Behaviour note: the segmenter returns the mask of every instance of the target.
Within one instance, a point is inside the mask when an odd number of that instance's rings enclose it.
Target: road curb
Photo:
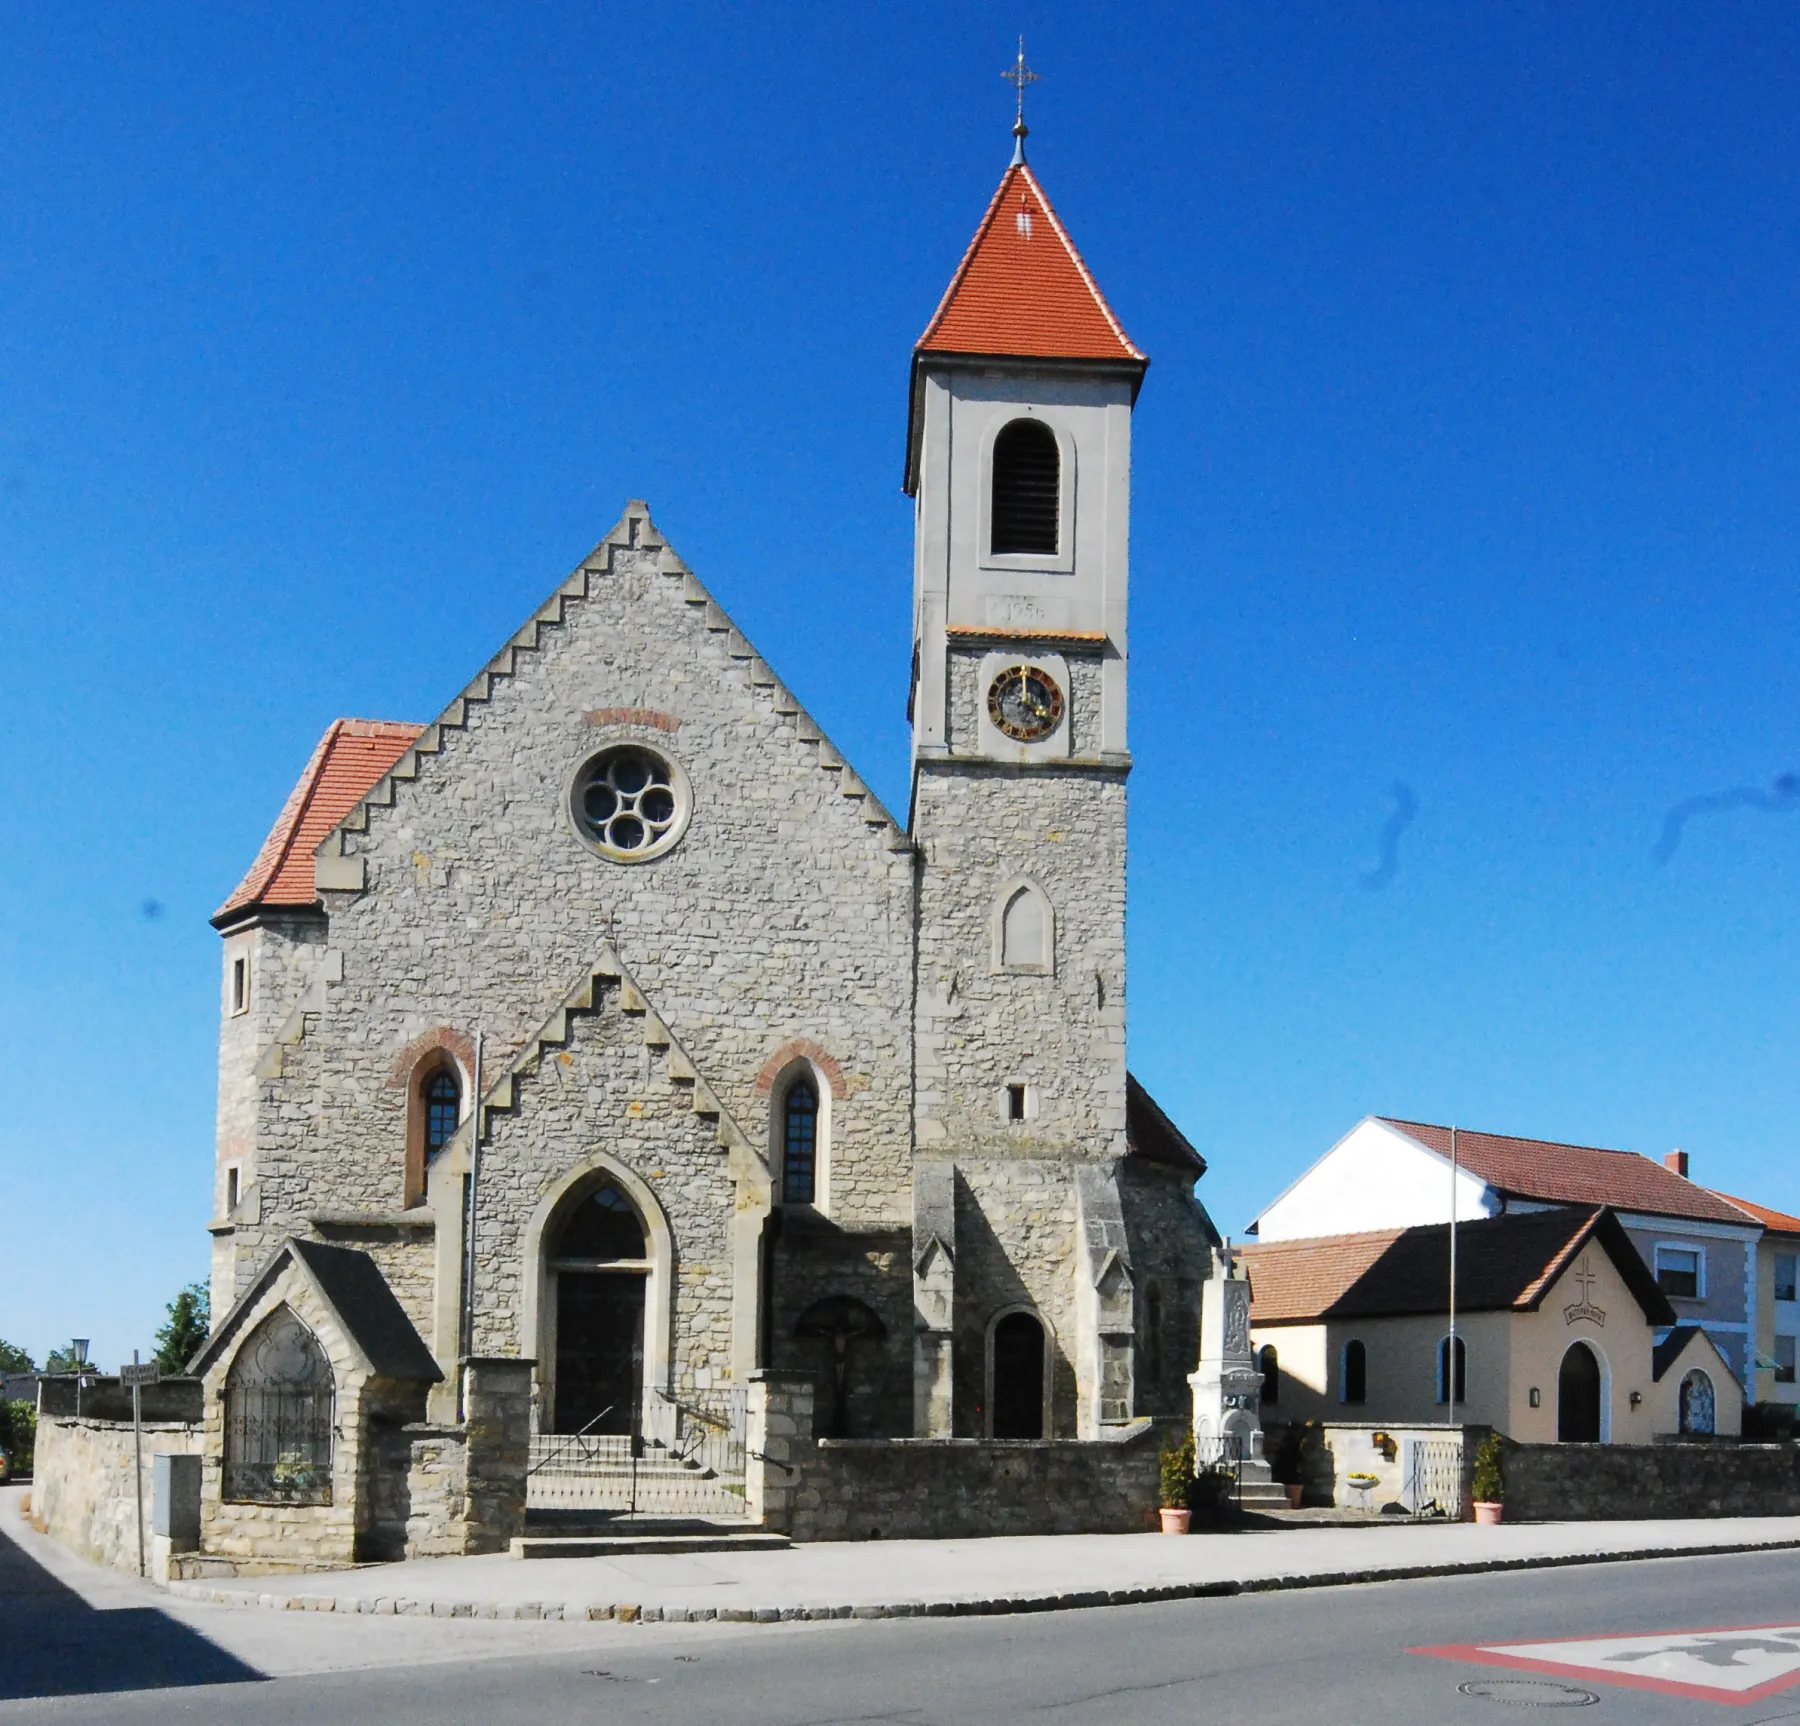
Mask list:
[[[1658,1559],[1751,1554],[1800,1549],[1800,1538],[1746,1543],[1646,1547],[1597,1552],[1467,1560],[1446,1563],[1391,1566],[1042,1595],[908,1599],[878,1604],[812,1603],[780,1606],[676,1607],[627,1602],[537,1602],[509,1603],[433,1600],[391,1595],[282,1594],[218,1587],[203,1582],[173,1581],[164,1586],[172,1597],[204,1603],[281,1610],[364,1615],[511,1620],[612,1621],[622,1623],[752,1623],[1005,1615],[1151,1604],[1269,1592]]]

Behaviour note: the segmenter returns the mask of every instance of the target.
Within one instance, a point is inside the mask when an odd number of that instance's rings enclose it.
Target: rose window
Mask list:
[[[685,824],[687,798],[677,768],[648,749],[629,744],[609,750],[590,761],[577,780],[573,800],[575,819],[585,835],[602,853],[621,861],[639,861],[659,854],[675,844]]]

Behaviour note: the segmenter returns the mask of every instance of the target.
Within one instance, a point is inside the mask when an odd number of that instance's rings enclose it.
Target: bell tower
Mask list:
[[[1129,340],[1025,159],[1022,117],[1013,158],[912,357],[905,489],[916,502],[911,830],[920,858],[915,1065],[917,1159],[952,1163],[955,1190],[982,1210],[1003,1266],[1073,1353],[1083,1432],[1102,1419],[1102,1347],[1074,1289],[1028,1287],[1046,1257],[1028,1241],[1011,1242],[1000,1219],[1048,1209],[1079,1219],[1091,1208],[1067,1164],[1114,1165],[1126,1154],[1125,948],[1127,612],[1132,411],[1148,360]],[[919,1431],[946,1430],[948,1364],[921,1337]],[[954,1430],[964,1432],[986,1394],[957,1343]],[[957,1254],[957,1299],[984,1279]],[[1077,1222],[1074,1260],[1106,1232]]]

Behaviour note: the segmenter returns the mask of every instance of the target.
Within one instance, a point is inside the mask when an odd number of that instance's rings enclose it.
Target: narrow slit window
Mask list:
[[[427,1079],[424,1089],[425,1119],[425,1148],[428,1156],[435,1155],[455,1132],[460,1116],[460,1086],[455,1075],[446,1068],[440,1068]]]
[[[237,1210],[240,1199],[240,1171],[235,1165],[227,1169],[226,1192],[226,1212],[228,1216]]]
[[[1023,1121],[1026,1117],[1026,1087],[1022,1084],[1010,1084],[1006,1087],[1007,1099],[1007,1116],[1010,1121]]]
[[[241,1013],[247,1010],[249,1002],[249,979],[247,959],[243,957],[236,957],[232,963],[232,976],[231,989],[232,1009],[233,1013]]]
[[[994,555],[1055,555],[1059,548],[1061,475],[1059,450],[1055,433],[1040,420],[1022,419],[1011,422],[996,436],[992,458],[991,549]]]
[[[812,1204],[815,1198],[819,1101],[816,1089],[809,1079],[801,1078],[792,1085],[786,1096],[783,1113],[783,1195],[785,1203]]]

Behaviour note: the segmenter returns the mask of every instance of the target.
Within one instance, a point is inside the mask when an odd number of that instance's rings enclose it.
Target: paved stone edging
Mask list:
[[[426,1601],[408,1597],[270,1593],[216,1588],[200,1582],[173,1581],[165,1585],[171,1596],[201,1602],[282,1610],[444,1618],[613,1621],[626,1623],[777,1622],[1002,1615],[1158,1603],[1252,1593],[1656,1559],[1747,1554],[1800,1549],[1800,1538],[1759,1542],[1634,1548],[1613,1551],[1487,1559],[1171,1584],[1131,1589],[1079,1591],[1054,1595],[897,1601],[883,1604],[764,1607],[690,1607],[608,1603]]]

